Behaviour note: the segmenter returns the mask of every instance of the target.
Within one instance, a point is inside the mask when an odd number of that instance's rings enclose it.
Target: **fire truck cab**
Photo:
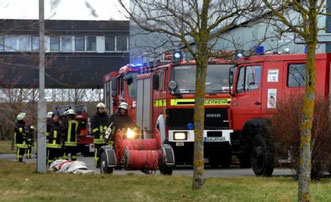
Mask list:
[[[230,125],[234,131],[231,137],[232,151],[238,155],[243,168],[251,165],[253,170],[256,175],[270,176],[273,171],[275,163],[274,156],[270,155],[270,151],[272,144],[270,137],[271,133],[268,118],[275,110],[279,101],[292,95],[303,94],[305,91],[305,78],[306,74],[305,70],[306,54],[288,54],[286,55],[270,55],[254,56],[247,58],[242,58],[238,60],[238,65],[230,73],[230,84],[233,83],[231,108],[230,111],[231,116]],[[316,67],[317,83],[316,87],[317,95],[325,97],[330,96],[331,82],[331,72],[330,65],[331,54],[316,54]]]
[[[152,72],[141,74],[137,76],[137,94],[136,117],[136,123],[144,132],[144,136],[148,137],[153,133],[153,129],[156,128],[160,131],[162,143],[169,144],[174,149],[176,165],[189,164],[193,164],[194,130],[194,123],[193,119],[195,102],[194,98],[195,92],[195,73],[196,66],[194,61],[185,62],[172,63],[155,67]],[[214,63],[209,64],[207,71],[206,85],[205,108],[204,152],[205,157],[209,159],[209,164],[214,167],[222,166],[223,167],[229,167],[231,162],[232,153],[231,152],[230,136],[229,121],[228,110],[230,106],[231,98],[229,94],[230,90],[228,79],[229,69],[234,65],[220,62],[215,60]]]
[[[132,65],[127,65],[122,67],[117,71],[112,72],[104,76],[104,85],[105,103],[108,111],[110,115],[116,112],[117,108],[122,101],[126,101],[130,107],[129,116],[135,120],[135,112],[137,91],[136,84],[136,75],[139,73],[140,69],[139,67]]]

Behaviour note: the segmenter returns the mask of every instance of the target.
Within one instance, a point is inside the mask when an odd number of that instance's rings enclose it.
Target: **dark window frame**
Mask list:
[[[86,46],[85,44],[86,47],[85,48],[86,52],[97,52],[97,36],[93,35],[89,35],[91,36],[86,36],[85,39],[86,43],[85,41]],[[89,43],[88,42],[88,38],[90,37],[94,37],[95,39],[95,49],[93,50],[88,50]]]
[[[300,88],[305,87],[306,81],[305,83],[306,79],[306,63],[290,63],[292,64],[288,64],[287,67],[287,77],[286,86],[289,88]],[[305,69],[304,68],[305,76],[304,74],[304,78],[303,82],[304,81],[303,85],[289,85],[290,83],[290,67],[293,65],[303,65]]]
[[[53,35],[55,36],[50,36],[50,44],[49,48],[50,52],[59,52],[60,51],[60,47],[61,43],[60,41],[61,39],[59,35]],[[57,38],[58,40],[57,46],[57,50],[52,50],[52,38]]]
[[[106,35],[105,38],[105,52],[116,52],[117,46],[116,47],[117,44],[116,43],[117,39],[116,41],[116,36],[114,35]],[[115,49],[111,50],[107,50],[107,38],[109,38],[112,37],[114,38],[114,45],[113,43],[114,47],[113,48]]]
[[[75,45],[74,50],[76,52],[85,52],[86,48],[85,36],[75,36],[75,40],[73,41],[75,41]],[[83,42],[83,50],[77,50],[77,38],[81,38]]]

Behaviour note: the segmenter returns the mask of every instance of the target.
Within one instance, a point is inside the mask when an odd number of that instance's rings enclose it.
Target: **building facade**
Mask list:
[[[80,21],[58,20],[45,20],[45,47],[46,57],[45,62],[46,74],[46,78],[45,82],[46,88],[102,88],[103,84],[103,75],[115,70],[124,65],[129,63],[129,37],[130,31],[129,21]],[[12,87],[33,88],[38,86],[39,44],[39,25],[37,20],[0,20],[0,86],[5,87]]]

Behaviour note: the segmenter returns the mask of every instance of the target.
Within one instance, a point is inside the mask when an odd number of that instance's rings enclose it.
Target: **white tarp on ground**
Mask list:
[[[81,161],[75,161],[61,160],[57,160],[50,164],[49,170],[52,172],[63,173],[86,174],[91,174],[95,173],[93,171],[88,169],[85,163]]]

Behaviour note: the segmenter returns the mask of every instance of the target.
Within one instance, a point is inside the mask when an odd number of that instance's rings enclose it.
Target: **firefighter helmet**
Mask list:
[[[74,115],[75,113],[76,112],[72,109],[68,109],[66,114],[69,115]]]
[[[22,112],[18,114],[17,117],[18,122],[19,121],[24,119],[26,115],[26,113]]]
[[[49,112],[48,112],[46,117],[48,118],[52,118],[53,114],[53,112],[51,111]]]
[[[119,108],[122,109],[128,110],[128,104],[125,102],[121,102]]]
[[[97,108],[105,108],[105,104],[101,102],[97,104]]]

